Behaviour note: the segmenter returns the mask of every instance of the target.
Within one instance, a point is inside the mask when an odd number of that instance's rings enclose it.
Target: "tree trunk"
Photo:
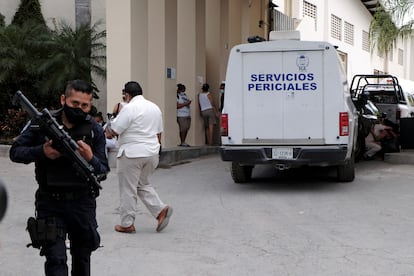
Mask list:
[[[91,0],[75,0],[75,19],[77,29],[80,25],[86,24],[91,24]]]
[[[384,55],[384,69],[383,67],[384,74],[388,74],[389,72],[388,73],[389,61],[389,55],[387,50]]]

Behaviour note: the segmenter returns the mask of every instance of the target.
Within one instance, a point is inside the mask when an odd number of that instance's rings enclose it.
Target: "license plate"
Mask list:
[[[293,148],[272,148],[272,158],[275,159],[293,159]]]

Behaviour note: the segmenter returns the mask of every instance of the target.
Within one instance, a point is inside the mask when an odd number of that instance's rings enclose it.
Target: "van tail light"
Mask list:
[[[396,120],[399,121],[401,117],[401,111],[402,110],[398,109],[396,111]]]
[[[221,115],[221,136],[228,136],[228,114],[224,113],[222,114]]]
[[[349,116],[348,112],[340,112],[339,115],[339,132],[340,136],[348,136],[349,134]]]

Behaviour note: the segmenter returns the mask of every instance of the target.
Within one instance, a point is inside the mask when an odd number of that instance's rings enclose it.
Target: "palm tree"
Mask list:
[[[405,39],[411,35],[413,22],[412,20],[407,21],[403,19],[409,10],[406,3],[413,1],[405,0],[385,0],[383,5],[379,5],[370,26],[370,38],[372,50],[376,49],[379,54],[384,56],[384,71],[388,72],[388,54],[396,45],[398,39]]]
[[[383,0],[383,4],[386,9],[386,10],[390,12],[397,25],[402,25],[411,24],[412,26],[412,20],[410,20],[412,12],[414,11],[414,1],[412,0]]]
[[[26,121],[25,114],[17,110],[11,109],[12,105],[12,97],[17,90],[22,90],[29,99],[32,99],[34,104],[42,105],[47,102],[50,97],[46,92],[38,89],[38,85],[41,81],[43,76],[39,73],[38,69],[41,59],[46,58],[47,54],[44,48],[50,38],[50,34],[44,26],[25,24],[21,26],[12,24],[6,27],[0,28],[0,114],[3,114],[0,118],[0,137],[3,139],[13,137],[18,134]]]
[[[94,88],[95,92],[100,92],[91,78],[91,73],[104,79],[106,78],[106,71],[105,64],[106,60],[104,39],[106,36],[106,31],[96,31],[100,23],[98,22],[91,27],[87,24],[82,25],[74,30],[71,26],[65,23],[61,23],[56,30],[52,32],[52,39],[49,46],[51,52],[48,58],[44,60],[39,70],[48,77],[43,83],[43,89],[50,91],[54,91],[61,92],[66,81],[72,79],[83,79],[91,82]],[[93,94],[97,99],[97,93]]]
[[[8,88],[14,92],[18,89],[28,89],[33,90],[41,76],[38,69],[41,59],[46,59],[48,54],[44,49],[45,46],[49,40],[50,34],[44,26],[38,25],[25,24],[21,26],[11,24],[11,25],[0,29],[0,84],[8,84]]]

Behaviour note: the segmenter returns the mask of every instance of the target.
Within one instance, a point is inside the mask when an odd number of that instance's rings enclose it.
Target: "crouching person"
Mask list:
[[[379,122],[372,127],[370,132],[365,139],[365,143],[366,151],[363,156],[365,160],[370,160],[374,158],[382,149],[381,145],[383,140],[392,132],[392,127],[388,126],[385,125],[380,122]]]

